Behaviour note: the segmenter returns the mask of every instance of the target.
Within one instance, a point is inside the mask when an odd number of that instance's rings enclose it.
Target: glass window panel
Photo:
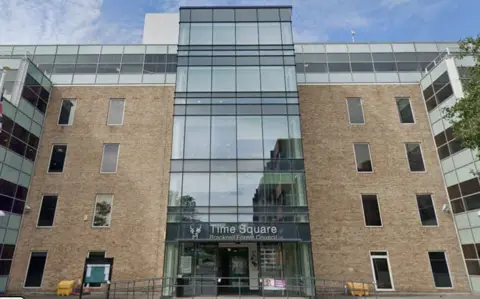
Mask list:
[[[87,54],[83,55],[78,55],[77,61],[77,65],[78,64],[86,63],[85,64],[91,63],[96,64],[98,61],[100,55],[94,54]]]
[[[289,141],[290,139],[289,155],[287,155],[291,158],[302,158],[303,156],[302,142],[301,135],[301,131],[300,120],[299,116],[288,116],[289,128]]]
[[[231,21],[231,22],[235,21],[234,9],[213,9],[213,21],[216,22],[220,21],[221,22],[226,22]]]
[[[174,116],[173,128],[173,132],[172,151],[172,159],[183,159],[184,141],[185,117]]]
[[[183,161],[185,160],[171,160],[170,168],[170,172],[182,172],[183,170]]]
[[[349,55],[346,53],[327,53],[328,64],[329,63],[345,62],[349,62]]]
[[[209,165],[210,167],[210,164],[208,160],[184,160],[184,164],[183,169],[184,172],[203,172],[208,171],[210,170]]]
[[[418,207],[421,220],[423,226],[435,226],[438,224],[433,203],[431,196],[432,195],[425,194],[427,195],[418,195],[416,196],[417,200],[417,205]]]
[[[74,73],[75,67],[75,65],[73,64],[55,64],[53,68],[52,72],[56,74],[63,74]]]
[[[297,82],[295,68],[294,66],[286,66],[284,67],[285,73],[285,77],[286,91],[297,91]]]
[[[212,90],[213,92],[222,91],[230,91],[234,92],[235,90],[235,67],[230,67],[224,66],[226,67],[213,67]]]
[[[236,67],[236,84],[237,92],[250,91],[260,91],[260,67]]]
[[[257,21],[257,13],[256,9],[252,8],[253,9],[235,9],[235,21],[253,21],[253,22]]]
[[[138,73],[138,74],[142,73],[143,65],[141,64],[122,64],[121,68],[121,72],[122,74],[131,73]]]
[[[238,206],[251,206],[255,205],[258,199],[258,195],[259,191],[258,190],[264,173],[238,173]]]
[[[279,66],[263,66],[260,68],[261,74],[261,91],[285,91],[284,68]]]
[[[187,105],[186,110],[186,114],[189,115],[210,115],[211,113],[211,109],[210,105]]]
[[[305,66],[305,72],[308,73],[326,73],[328,72],[328,68],[326,63],[306,63]]]
[[[353,62],[372,62],[372,58],[370,53],[350,53],[350,60]]]
[[[283,65],[283,57],[281,56],[260,56],[260,64],[263,65]]]
[[[36,64],[53,64],[53,63],[55,59],[55,55],[36,55],[33,60],[35,63]]]
[[[143,69],[143,73],[146,74],[163,74],[166,72],[175,72],[176,70],[176,68],[170,70],[169,67],[172,66],[176,67],[176,65],[164,64],[144,64]]]
[[[186,118],[185,133],[185,146],[184,155],[186,159],[208,159],[210,155],[210,117],[195,116],[191,116]]]
[[[188,64],[191,66],[208,66],[212,64],[212,57],[208,56],[209,57],[199,56],[193,56],[189,58],[189,60]]]
[[[55,62],[57,64],[70,64],[75,63],[77,59],[77,55],[56,55]]]
[[[280,115],[287,114],[287,109],[286,105],[263,105],[262,108],[262,114],[267,115]]]
[[[395,58],[393,53],[372,53],[373,60],[376,62],[384,62],[395,61]]]
[[[95,74],[97,69],[97,65],[95,64],[77,64],[76,66],[75,73],[78,74]]]
[[[262,118],[259,116],[238,116],[237,119],[237,138],[238,158],[263,158],[262,131]]]
[[[237,45],[241,45],[258,44],[258,24],[256,23],[236,23],[236,43]],[[238,9],[237,12],[238,14]]]
[[[425,167],[421,150],[421,147],[419,143],[409,143],[405,144],[410,171],[425,171]]]
[[[142,64],[144,61],[144,55],[142,54],[124,54],[122,58],[122,63],[137,63]]]
[[[120,70],[120,64],[99,64],[98,67],[97,73],[101,74],[112,73],[118,74]],[[77,67],[79,66],[78,64]]]
[[[166,63],[166,54],[146,54],[145,57],[145,63]]]
[[[372,63],[351,63],[352,72],[372,72],[374,71]]]
[[[237,108],[237,114],[240,115],[257,115],[261,114],[261,105],[238,105]]]
[[[214,55],[212,64],[215,66],[218,65],[231,66],[235,66],[235,57],[231,56],[215,56]],[[258,64],[259,63],[255,64],[258,65]]]
[[[107,119],[107,125],[119,125],[123,124],[125,101],[124,99],[110,99],[109,103],[109,107]]]
[[[429,256],[431,268],[434,277],[435,287],[439,288],[440,287],[448,287],[448,288],[452,287],[452,284],[448,267],[445,252],[428,252]]]
[[[431,62],[437,57],[439,53],[437,52],[416,52],[417,60],[418,61],[426,62],[430,63]]]
[[[185,115],[186,113],[186,109],[185,105],[176,105],[178,104],[174,105],[174,115]]]
[[[282,21],[290,21],[291,19],[291,9],[289,8],[280,8],[280,17]]]
[[[117,172],[118,161],[119,149],[119,144],[104,144],[101,165],[101,170],[99,170],[103,173],[113,173]]]
[[[279,10],[276,8],[259,8],[258,11],[258,21],[280,21],[280,19]]]
[[[237,161],[235,160],[211,160],[210,162],[211,171],[236,171],[237,167]]]
[[[356,143],[358,144],[354,144],[354,151],[356,162],[357,167],[357,171],[362,172],[372,172],[373,170],[372,161],[371,161],[369,144],[363,143]]]
[[[189,22],[190,20],[190,14],[191,10],[189,9],[180,9],[180,22]]]
[[[180,26],[180,35],[178,40],[178,44],[181,45],[188,45],[188,44],[190,41],[190,23],[181,23]]]
[[[275,158],[273,159],[283,158],[287,158],[289,150],[288,147],[288,122],[286,116],[263,116],[263,130],[264,152],[264,158],[266,159]]]
[[[396,65],[394,62],[388,63],[390,62],[376,62],[374,63],[375,71],[378,72],[393,72],[397,71]]]
[[[412,71],[422,71],[419,66],[418,63],[414,62],[399,62],[397,63],[398,71],[414,72]]]
[[[415,52],[410,53],[408,52],[397,52],[396,51],[395,56],[396,61],[405,62],[416,62],[417,60],[417,56]]]
[[[122,55],[120,54],[101,54],[100,57],[99,63],[120,63],[122,58]],[[79,58],[80,60],[80,56],[84,56],[80,54]]]
[[[73,123],[74,116],[77,102],[76,99],[63,99],[61,107],[58,122],[59,125],[72,125]]]
[[[349,63],[330,63],[329,61],[328,65],[329,71],[332,72],[349,72],[351,71]]]
[[[362,195],[362,203],[364,215],[365,223],[366,226],[382,226],[382,222],[377,197],[376,195]]]
[[[212,173],[210,181],[210,206],[237,206],[237,173]]]
[[[181,202],[182,206],[192,207],[199,206],[209,206],[209,173],[184,173],[183,176],[182,193]]]
[[[213,25],[213,44],[217,45],[228,44],[235,44],[235,23],[217,23]]]
[[[360,98],[348,98],[347,101],[349,120],[351,124],[363,124],[365,123],[364,118],[362,104],[362,102]]]
[[[189,67],[188,72],[188,89],[187,87],[188,92],[194,92],[211,91],[211,75],[212,67]]]
[[[280,44],[282,43],[281,34],[280,23],[258,23],[259,29],[259,44]]]
[[[283,22],[282,24],[281,22],[282,38],[282,43],[285,44],[293,44],[293,40],[292,33],[291,23]]]
[[[239,56],[237,57],[236,58],[236,65],[239,66],[258,65],[259,65],[259,56]]]
[[[212,13],[212,9],[203,8],[201,9],[192,9],[191,12],[191,22],[207,22],[212,21],[213,17]]]
[[[193,23],[191,24],[190,35],[190,44],[193,45],[211,45],[212,43],[212,24],[210,23]]]
[[[235,158],[237,149],[236,144],[236,118],[227,116],[213,116],[212,119],[211,147],[211,156],[210,158],[214,159],[223,158],[228,159]]]
[[[396,101],[401,123],[413,123],[415,122],[413,116],[412,109],[410,103],[410,99],[406,98],[401,98],[403,99],[397,98]]]

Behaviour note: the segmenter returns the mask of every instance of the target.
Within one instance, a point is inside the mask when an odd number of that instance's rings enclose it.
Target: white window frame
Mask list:
[[[74,98],[68,99],[70,98],[66,98],[61,100],[60,110],[59,113],[57,123],[58,126],[63,126],[61,127],[68,126],[72,126],[74,122],[75,113],[77,105],[78,100]],[[74,108],[70,110],[70,114],[72,115],[71,123],[69,124],[61,124],[59,123],[63,105],[64,101],[74,101],[75,103],[73,107]]]
[[[58,194],[49,194],[45,193],[47,194],[42,194],[42,197],[40,206],[37,217],[36,224],[36,228],[41,228],[39,229],[46,228],[53,228],[55,225],[55,221],[57,213],[58,203]],[[57,197],[57,201],[54,215],[53,219],[52,224],[51,226],[39,226],[38,223],[42,207],[45,195],[46,196],[55,196]]]
[[[395,104],[397,109],[397,113],[399,118],[400,124],[405,125],[412,125],[416,124],[416,119],[412,103],[411,97],[406,97],[408,96],[403,97],[402,96],[398,97],[395,97]],[[402,122],[400,111],[398,105],[398,100],[402,100],[405,99],[409,101],[409,104],[413,119],[413,123],[406,123]]]
[[[370,251],[369,251],[371,266],[373,281],[375,281],[375,287],[376,291],[380,291],[391,292],[395,291],[395,288],[391,264],[389,260],[389,254],[387,250],[372,250]],[[392,289],[379,289],[378,287],[378,283],[376,279],[374,263],[373,262],[374,258],[382,258],[387,260],[388,267],[389,271],[390,280],[392,285]],[[385,255],[372,255],[372,252],[384,252],[387,254]]]
[[[49,174],[60,174],[64,173],[66,165],[68,152],[68,144],[64,143],[53,143],[51,146],[50,152],[50,156],[48,161],[47,172]],[[56,145],[64,145],[66,146],[66,150],[64,162],[63,168],[61,172],[50,172],[49,167],[50,169],[51,158],[52,160],[54,146],[58,146]]]
[[[447,254],[445,250],[428,250],[427,255],[428,262],[429,264],[430,270],[432,277],[433,285],[435,289],[444,289],[442,290],[454,289],[454,280],[452,279],[452,275]],[[435,281],[432,268],[429,253],[432,252],[443,252],[445,257],[445,262],[446,262],[450,280],[451,284],[451,287],[438,287],[435,285]],[[467,274],[468,276],[468,271]]]
[[[422,143],[420,142],[406,142],[405,141],[404,146],[405,155],[408,167],[410,173],[426,173],[427,171],[427,167],[423,152],[422,145]],[[422,159],[424,167],[424,170],[422,171],[412,171],[410,167],[410,163],[409,159],[408,154],[407,144],[418,144],[419,146]]]
[[[364,226],[370,228],[383,228],[384,226],[383,219],[381,211],[380,203],[379,199],[378,194],[372,193],[361,193],[360,196],[360,203],[362,207],[362,211],[364,222]],[[376,196],[377,204],[379,209],[379,213],[381,222],[381,224],[382,225],[378,226],[367,225],[366,221],[365,212],[363,204],[363,196],[366,195],[374,195]]]
[[[25,271],[24,280],[22,285],[24,289],[39,289],[43,287],[43,284],[45,276],[45,270],[47,269],[48,257],[49,254],[47,250],[30,250],[29,258],[28,261],[27,266]],[[46,253],[44,269],[42,274],[42,278],[40,286],[30,287],[25,286],[27,277],[32,255],[35,251],[35,253],[41,252],[45,252]]]
[[[91,227],[97,229],[107,229],[111,227],[112,218],[113,208],[114,195],[109,193],[97,193],[95,196],[95,201],[93,209],[93,215],[92,220]],[[96,212],[96,208],[98,201],[98,197],[104,195],[109,195],[111,196],[110,209],[110,213],[108,219],[108,226],[96,226],[94,225]]]
[[[365,120],[365,115],[363,107],[363,99],[360,97],[347,97],[346,100],[346,104],[348,120],[349,124],[355,126],[360,126],[365,125],[366,121]],[[348,105],[350,99],[354,100],[355,99],[359,99],[360,101],[360,106],[362,113],[363,122],[361,123],[352,123],[351,120],[349,108],[349,103]]]
[[[102,155],[100,169],[100,173],[103,174],[116,174],[118,170],[118,166],[120,150],[120,144],[118,143],[104,143],[102,149]],[[102,171],[103,161],[104,161],[104,157],[105,145],[115,144],[118,145],[117,156],[115,168],[115,171],[113,172],[106,171]]]
[[[439,220],[437,214],[437,210],[435,205],[434,198],[433,194],[425,192],[426,193],[416,193],[415,196],[415,201],[417,208],[418,214],[418,218],[422,227],[427,227],[425,228],[432,227],[437,227],[440,225]],[[420,210],[418,205],[418,201],[417,196],[421,196],[423,195],[429,195],[432,201],[432,204],[434,211],[437,224],[435,225],[423,225],[421,217]]]
[[[107,115],[107,123],[106,121],[107,126],[122,126],[124,122],[125,107],[126,103],[125,98],[110,98],[109,101],[109,105]],[[110,116],[111,106],[113,101],[122,101],[123,103],[121,121],[120,123],[110,123],[109,116]]]
[[[355,169],[357,173],[374,173],[374,166],[372,156],[370,143],[366,142],[354,142],[352,146],[353,148],[355,165]],[[355,145],[357,144],[366,144],[368,147],[370,162],[371,160],[372,170],[370,171],[359,171],[358,168],[357,160],[356,156]]]

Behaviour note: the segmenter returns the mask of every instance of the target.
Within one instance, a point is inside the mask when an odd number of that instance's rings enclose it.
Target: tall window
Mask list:
[[[390,268],[389,264],[388,253],[384,251],[376,251],[370,253],[372,266],[374,272],[374,276],[376,284],[376,288],[380,290],[393,290],[394,288],[393,283],[391,277]]]
[[[410,102],[410,99],[406,98],[397,98],[396,101],[397,106],[400,119],[401,123],[415,123],[413,113]]]
[[[427,194],[423,195],[417,195],[416,197],[421,221],[423,226],[435,226],[438,224],[434,207],[431,195]]]
[[[115,173],[117,170],[118,159],[119,149],[119,144],[104,144],[102,157],[101,168],[101,172],[104,173]]]
[[[419,143],[406,143],[405,146],[406,149],[409,166],[410,171],[415,172],[421,172],[425,171],[425,167],[422,154],[421,147]]]
[[[89,251],[88,256],[88,258],[105,258],[106,252],[104,251]],[[101,287],[101,283],[90,283],[89,282],[88,287]]]
[[[76,99],[63,99],[62,102],[58,123],[60,125],[72,125],[73,123],[74,116],[77,103]]]
[[[376,195],[362,195],[362,204],[364,213],[365,223],[366,226],[382,226],[382,222],[380,212],[378,201]]]
[[[122,125],[123,123],[124,111],[125,100],[123,99],[110,99],[109,104],[109,108],[107,121],[107,125]]]
[[[431,267],[434,279],[435,287],[440,288],[451,288],[452,284],[450,276],[447,262],[445,252],[441,251],[437,252],[428,252]]]
[[[57,198],[59,198],[55,195],[44,195],[42,201],[41,206],[37,223],[37,226],[42,227],[51,227],[53,224],[56,210],[57,202]]]
[[[357,169],[358,172],[372,172],[373,170],[372,162],[371,160],[369,144],[365,143],[355,143],[354,146],[354,153],[356,161]]]
[[[54,146],[53,144],[50,160],[48,172],[51,173],[59,173],[63,172],[66,156],[67,149],[67,145],[63,144],[64,145],[56,144]]]
[[[113,195],[109,194],[98,194],[96,197],[95,208],[93,220],[93,227],[110,227],[111,221],[111,216],[113,199]]]
[[[347,104],[349,120],[351,124],[365,124],[363,112],[362,102],[360,98],[347,98]]]
[[[25,280],[24,287],[41,287],[43,278],[44,272],[47,256],[47,252],[31,252],[29,263],[27,270],[26,278]]]

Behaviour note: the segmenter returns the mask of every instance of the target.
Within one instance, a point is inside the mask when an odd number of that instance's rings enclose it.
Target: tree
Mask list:
[[[480,159],[480,35],[475,38],[471,37],[467,38],[460,42],[460,58],[472,56],[476,64],[472,67],[468,67],[466,75],[468,79],[464,81],[463,87],[464,91],[464,97],[458,101],[451,107],[445,109],[447,119],[451,122],[454,135],[460,141],[464,147],[474,150],[478,150]]]
[[[109,226],[109,217],[111,210],[111,204],[106,201],[101,201],[103,202],[98,202],[96,205],[96,212],[94,218],[94,226]]]

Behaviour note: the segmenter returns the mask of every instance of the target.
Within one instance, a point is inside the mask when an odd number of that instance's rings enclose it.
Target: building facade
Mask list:
[[[407,43],[293,44],[290,7],[186,7],[179,10],[178,44],[0,46],[0,64],[6,74],[2,143],[0,147],[2,207],[0,237],[3,241],[0,263],[0,289],[12,292],[52,291],[61,279],[80,279],[86,257],[101,256],[114,257],[113,280],[131,280],[156,277],[182,281],[184,296],[208,296],[228,293],[233,286],[244,294],[286,295],[313,297],[320,279],[371,281],[379,291],[414,292],[477,292],[480,288],[476,232],[478,178],[467,174],[467,168],[477,167],[476,154],[458,147],[438,107],[463,96],[457,67],[468,64],[449,55],[437,59],[440,53],[457,47],[456,43]],[[177,296],[174,288],[164,288],[163,297]]]

